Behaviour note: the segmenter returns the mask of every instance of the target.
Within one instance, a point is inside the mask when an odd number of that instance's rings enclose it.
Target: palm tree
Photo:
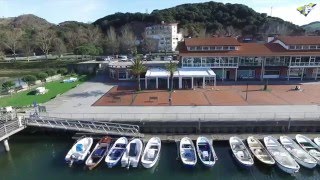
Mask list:
[[[165,65],[166,69],[170,74],[171,81],[171,85],[170,89],[172,92],[173,88],[173,76],[175,71],[176,73],[177,69],[177,64],[171,61],[169,61],[171,62]]]
[[[133,62],[132,67],[131,65],[130,69],[133,75],[137,76],[136,77],[138,87],[138,91],[141,91],[140,78],[140,74],[147,71],[145,70],[147,69],[140,57],[136,57],[134,61]]]

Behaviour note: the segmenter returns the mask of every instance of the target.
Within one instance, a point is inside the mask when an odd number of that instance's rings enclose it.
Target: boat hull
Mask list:
[[[294,169],[285,167],[280,164],[281,163],[276,162],[277,166],[283,171],[287,173],[292,174],[296,173],[300,170],[298,169]]]
[[[236,162],[240,167],[245,168],[249,168],[253,166],[253,164],[245,164],[238,159],[231,150],[231,153]]]
[[[316,163],[308,163],[304,161],[301,160],[301,159],[294,157],[294,158],[297,162],[299,164],[306,168],[312,169],[313,168],[318,164]]]
[[[152,137],[147,143],[142,154],[141,161],[142,166],[145,168],[151,168],[155,166],[158,162],[160,158],[161,146],[161,142],[160,138],[156,137]],[[148,150],[150,150],[150,147],[153,145],[159,147],[155,149],[159,150],[158,151],[157,155],[155,157],[152,161],[150,160],[145,160],[145,158],[147,155]]]
[[[198,137],[197,139],[196,146],[197,154],[201,163],[204,167],[209,168],[213,167],[215,165],[216,161],[217,158],[214,150],[212,145],[209,140],[205,137]],[[202,150],[201,152],[199,145],[201,144],[199,143],[204,143],[204,144],[209,146],[209,154],[210,152],[209,156],[211,157],[212,155],[212,160],[208,160],[208,161],[203,160],[202,155],[201,157]]]

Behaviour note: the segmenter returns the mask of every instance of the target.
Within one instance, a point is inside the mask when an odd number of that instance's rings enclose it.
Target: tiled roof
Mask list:
[[[291,51],[287,50],[280,45],[281,44],[273,43],[264,44],[258,43],[241,43],[241,46],[239,46],[239,50],[229,51],[212,51],[208,52],[202,51],[188,51],[184,45],[180,50],[180,56],[288,56],[301,55],[320,56],[320,51],[315,51],[317,50],[311,51],[302,51],[304,50],[298,51],[297,50]]]
[[[239,46],[240,44],[236,38],[230,37],[214,37],[210,38],[189,38],[185,39],[185,42],[186,46],[218,46],[216,45],[223,46]]]
[[[320,45],[320,36],[280,36],[275,39],[277,39],[281,41],[287,45]]]

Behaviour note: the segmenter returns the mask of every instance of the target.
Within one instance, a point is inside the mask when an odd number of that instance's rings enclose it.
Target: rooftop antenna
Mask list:
[[[273,7],[271,5],[271,9],[270,16],[272,16]]]
[[[149,14],[148,9],[146,9],[146,14]]]

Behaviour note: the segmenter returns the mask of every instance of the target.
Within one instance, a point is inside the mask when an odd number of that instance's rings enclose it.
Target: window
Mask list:
[[[251,79],[255,77],[255,70],[238,70],[238,78],[243,79]]]
[[[229,50],[229,47],[227,46],[223,46],[223,50]]]
[[[297,45],[296,48],[298,50],[302,49],[302,46],[301,45]]]
[[[194,51],[195,49],[195,47],[194,46],[190,46],[188,47],[190,51]]]
[[[126,71],[119,71],[118,74],[118,79],[127,79],[127,75]]]
[[[305,49],[309,49],[309,46],[307,45],[305,45],[301,48]]]
[[[231,50],[235,50],[236,49],[235,46],[230,46],[229,49]]]
[[[316,45],[312,45],[311,44],[310,49],[314,49],[313,50],[317,48],[317,46]]]
[[[204,46],[203,49],[204,51],[208,51],[209,49],[209,47],[208,46]]]
[[[296,47],[292,45],[288,47],[290,48],[288,49],[294,50],[295,48]]]
[[[319,46],[318,44],[317,49],[320,49],[320,45]]]
[[[197,50],[201,50],[203,48],[200,46],[196,46],[195,49]]]
[[[280,75],[280,71],[278,70],[266,70],[264,75]]]
[[[216,50],[222,50],[224,48],[221,46],[216,46]]]
[[[215,46],[210,46],[210,50],[215,50]]]

